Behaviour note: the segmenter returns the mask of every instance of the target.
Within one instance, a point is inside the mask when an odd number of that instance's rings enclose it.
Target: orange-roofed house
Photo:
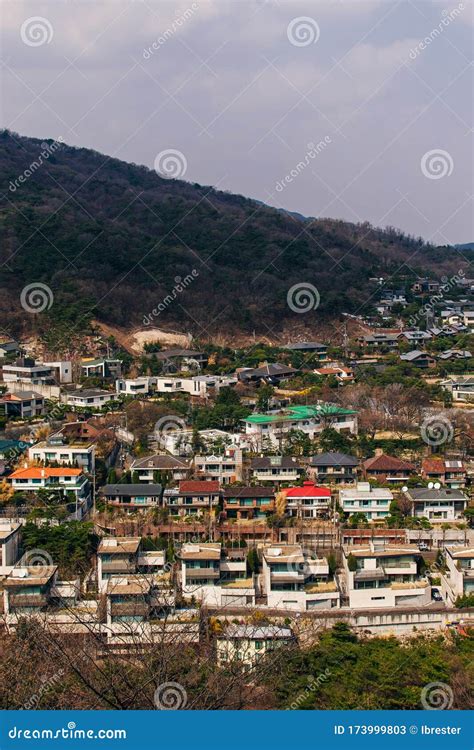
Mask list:
[[[66,495],[66,493],[73,493],[75,497],[76,508],[80,502],[82,506],[87,505],[90,497],[90,485],[87,478],[80,469],[61,467],[57,468],[39,467],[31,467],[16,470],[7,478],[15,491],[26,492],[36,492],[41,489]]]

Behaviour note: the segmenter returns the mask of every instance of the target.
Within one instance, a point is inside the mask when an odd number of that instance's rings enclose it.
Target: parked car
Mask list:
[[[418,549],[422,552],[430,551],[429,550],[429,545],[425,542],[419,542],[418,545]]]
[[[438,588],[432,588],[431,593],[432,600],[437,601],[443,601],[443,598]]]

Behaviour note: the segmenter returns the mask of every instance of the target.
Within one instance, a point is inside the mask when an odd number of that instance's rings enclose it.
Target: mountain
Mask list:
[[[107,325],[130,328],[151,324],[160,327],[174,327],[202,336],[224,331],[277,331],[292,321],[314,327],[345,312],[367,311],[373,301],[374,287],[370,277],[413,276],[417,273],[438,276],[459,270],[461,263],[454,248],[435,248],[392,228],[379,230],[366,223],[357,225],[325,218],[308,222],[247,198],[180,180],[166,179],[144,166],[126,163],[91,150],[20,136],[5,130],[0,134],[1,214],[2,246],[0,315],[5,332],[43,331],[60,324],[78,331],[93,317]],[[47,284],[55,297],[51,308],[35,316],[25,311],[19,298],[26,285]],[[286,296],[293,286],[306,282],[315,286],[320,298],[319,307],[303,316],[289,307]],[[304,306],[316,300],[297,299],[293,291],[293,307]]]
[[[468,242],[470,243],[459,244],[455,245],[456,248],[462,251],[467,250],[465,251],[470,251],[474,250],[474,242]]]

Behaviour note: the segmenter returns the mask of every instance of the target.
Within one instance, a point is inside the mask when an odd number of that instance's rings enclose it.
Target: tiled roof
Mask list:
[[[180,494],[213,494],[218,493],[220,489],[220,485],[218,481],[181,481],[179,484],[179,490]]]
[[[242,487],[243,486],[237,487],[226,488],[224,491],[224,498],[237,498],[242,497],[247,498],[268,497],[273,496],[273,491],[266,487],[257,486],[255,487],[248,486]]]
[[[445,463],[443,459],[424,459],[422,462],[422,470],[426,473],[434,473],[445,474]]]
[[[328,452],[312,456],[310,464],[312,466],[356,466],[359,464],[359,460],[353,456],[339,452]]]
[[[414,465],[395,457],[384,454],[381,455],[370,458],[365,461],[363,465],[366,471],[392,471],[403,470],[414,471]]]
[[[19,469],[12,473],[8,478],[21,479],[37,479],[53,477],[74,476],[80,476],[82,473],[81,469],[65,468],[47,468],[33,467],[31,468]]]
[[[331,493],[330,489],[324,487],[320,487],[315,485],[311,482],[304,482],[303,486],[299,487],[295,487],[291,488],[286,491],[286,498],[307,497],[324,497],[331,498]]]

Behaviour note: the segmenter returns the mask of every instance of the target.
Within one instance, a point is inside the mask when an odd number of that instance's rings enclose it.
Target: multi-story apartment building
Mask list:
[[[220,543],[184,544],[178,556],[181,563],[181,569],[180,573],[182,593],[188,599],[193,598],[209,606],[250,606],[255,604],[255,586],[253,578],[247,574],[246,551],[240,549],[224,550]]]
[[[63,434],[59,432],[49,436],[46,440],[35,444],[29,449],[28,454],[30,461],[39,462],[44,464],[49,463],[55,463],[63,465],[77,466],[88,473],[93,474],[95,470],[95,449],[94,444],[76,443],[72,440],[67,440]]]
[[[271,482],[273,484],[293,483],[299,480],[305,471],[299,464],[296,457],[276,455],[274,456],[261,456],[251,461],[251,471],[252,479],[261,483]]]
[[[279,545],[265,548],[263,554],[261,581],[261,589],[267,599],[268,607],[304,611],[316,609],[331,609],[340,605],[340,594],[336,584],[331,578],[327,559],[314,557],[310,554],[306,553],[300,545]]]
[[[457,490],[445,488],[438,489],[427,487],[429,488],[416,488],[407,490],[406,495],[412,502],[412,515],[418,518],[425,517],[432,523],[438,523],[460,521],[465,520],[464,513],[468,503],[468,500],[461,490]]]
[[[99,592],[112,591],[115,584],[121,583],[140,574],[141,578],[153,582],[165,573],[165,551],[151,551],[143,552],[142,547],[142,541],[140,537],[104,537],[101,541],[97,553],[97,579]]]
[[[345,409],[333,404],[320,403],[313,406],[291,406],[279,412],[262,414],[254,413],[243,420],[246,435],[255,442],[257,451],[266,445],[279,446],[291,430],[299,430],[313,439],[328,425],[339,432],[346,432],[357,435],[357,412],[350,409]]]
[[[309,480],[303,482],[302,487],[291,487],[282,491],[286,497],[286,511],[289,517],[304,519],[314,519],[324,517],[328,517],[331,511],[331,490],[326,487],[319,487]]]
[[[192,468],[190,462],[184,459],[166,454],[156,454],[142,458],[135,459],[132,463],[130,469],[133,477],[136,475],[139,482],[150,483],[154,483],[157,475],[164,475],[174,481],[179,481],[185,479],[190,475]]]
[[[443,593],[448,603],[453,605],[458,597],[469,596],[474,595],[474,547],[455,547],[445,546],[446,574],[442,576],[442,581]]]
[[[50,602],[57,577],[57,565],[44,565],[24,566],[20,564],[14,567],[3,583],[4,605],[4,613],[8,619],[37,614],[43,611]]]
[[[350,607],[356,609],[398,607],[419,607],[431,603],[431,587],[427,579],[423,578],[420,573],[420,551],[415,545],[377,547],[373,542],[367,546],[343,547],[343,565],[346,591]]]
[[[340,484],[355,484],[357,480],[357,469],[359,465],[359,461],[356,457],[338,452],[327,452],[313,456],[310,461],[308,471],[309,474],[313,480],[321,483]]]
[[[342,511],[350,516],[356,513],[363,513],[366,517],[368,521],[375,521],[385,519],[390,513],[390,504],[393,499],[393,495],[389,489],[372,487],[369,482],[358,482],[355,488],[340,489],[339,498]]]
[[[183,516],[192,515],[200,515],[214,513],[218,510],[221,494],[219,482],[213,481],[181,481],[178,490],[170,489],[165,490],[164,495],[164,506],[168,508],[170,514]]]
[[[267,487],[248,487],[236,486],[227,488],[223,491],[224,505],[224,511],[228,519],[265,519],[267,513],[273,512],[275,508],[274,495],[273,491]]]
[[[216,481],[223,485],[242,481],[243,470],[242,451],[239,447],[234,446],[226,449],[222,455],[200,455],[198,454],[194,456],[194,466],[197,476],[212,481]]]

